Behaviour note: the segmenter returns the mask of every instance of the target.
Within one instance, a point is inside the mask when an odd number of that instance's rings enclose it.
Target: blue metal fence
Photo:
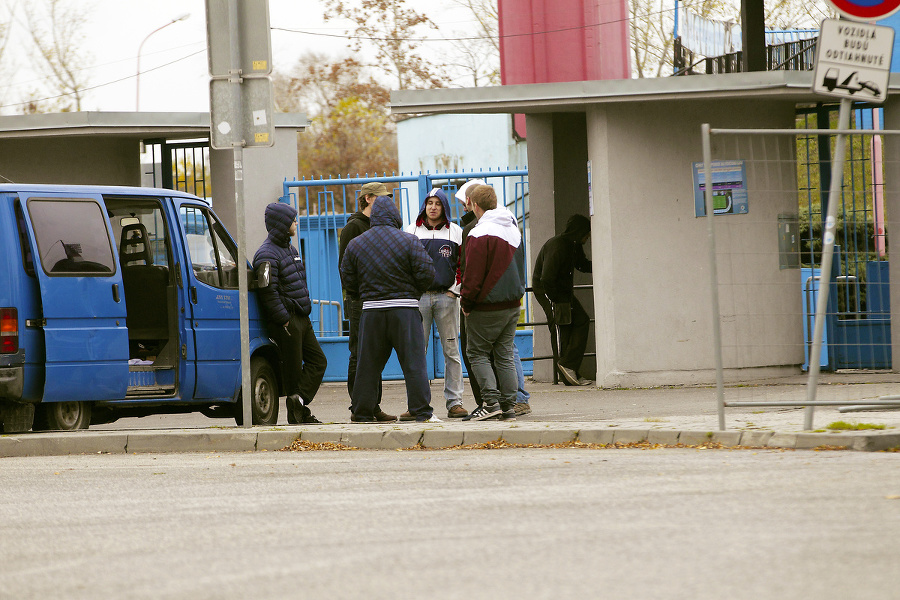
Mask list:
[[[442,187],[450,199],[452,221],[458,223],[464,213],[464,206],[454,197],[458,187],[470,179],[482,179],[494,187],[498,197],[498,205],[505,205],[516,216],[522,230],[526,253],[526,265],[530,263],[528,217],[529,211],[527,169],[508,169],[504,170],[468,171],[373,177],[357,177],[284,181],[281,201],[292,204],[298,211],[298,246],[307,268],[307,281],[314,306],[311,318],[328,361],[325,381],[346,381],[349,352],[348,324],[345,317],[338,261],[338,244],[340,232],[357,208],[356,199],[363,184],[375,181],[384,183],[393,194],[406,228],[417,216],[422,200],[433,187]],[[443,378],[443,358],[438,337],[434,328],[428,346],[429,377]],[[516,342],[521,356],[532,356],[532,332],[530,328],[521,328],[517,333]],[[395,354],[389,362],[383,374],[384,379],[392,380],[404,378]],[[531,307],[526,295],[521,322],[530,322]],[[525,364],[527,374],[531,373],[530,364]]]

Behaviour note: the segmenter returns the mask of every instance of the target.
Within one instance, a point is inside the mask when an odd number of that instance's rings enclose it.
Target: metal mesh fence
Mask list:
[[[704,128],[704,161],[694,165],[695,215],[707,217],[720,427],[724,428],[724,408],[761,406],[870,405],[889,401],[880,397],[897,393],[900,373],[892,373],[887,221],[884,206],[884,173],[898,167],[886,162],[881,152],[882,137],[900,132],[848,128],[848,123],[861,120],[858,114],[842,126],[826,111],[799,113],[796,130],[729,130]],[[817,374],[822,371],[850,371],[874,383],[861,398],[857,389],[851,397],[835,387],[817,395]],[[804,390],[761,385],[741,387],[723,385],[729,381],[789,377],[798,382],[806,375]],[[821,329],[817,337],[817,311]],[[835,204],[829,213],[829,197]]]

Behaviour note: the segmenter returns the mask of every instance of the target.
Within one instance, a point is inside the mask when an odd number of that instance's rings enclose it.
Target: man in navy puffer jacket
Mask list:
[[[269,330],[281,350],[285,385],[289,423],[319,423],[308,407],[320,387],[327,365],[327,360],[316,338],[309,318],[311,303],[307,287],[305,266],[296,248],[291,242],[291,238],[296,235],[296,210],[287,203],[270,203],[265,210],[265,220],[268,236],[255,254],[253,262],[255,269],[261,262],[270,262],[270,285],[259,290],[262,311],[269,324]]]
[[[371,228],[348,243],[340,268],[342,285],[350,298],[362,300],[362,314],[360,319],[359,356],[351,406],[352,422],[376,423],[374,412],[377,403],[382,371],[393,350],[397,353],[405,378],[409,413],[418,421],[439,421],[433,414],[425,357],[425,343],[419,299],[434,281],[435,273],[432,260],[417,237],[401,230],[401,217],[391,198],[380,195],[374,202],[370,219]]]

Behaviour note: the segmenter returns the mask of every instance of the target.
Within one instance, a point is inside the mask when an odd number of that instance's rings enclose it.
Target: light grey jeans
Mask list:
[[[432,322],[436,325],[440,338],[444,359],[444,394],[448,411],[453,406],[462,404],[463,385],[462,366],[459,349],[459,298],[450,297],[444,292],[425,292],[419,300],[419,307],[422,318],[426,344],[430,343],[431,337]]]
[[[514,354],[514,337],[520,312],[519,307],[494,311],[472,311],[466,318],[467,347],[466,352],[477,382],[480,387],[483,404],[489,408],[499,404],[503,410],[511,409],[516,401],[518,385]],[[494,364],[492,369],[490,358],[493,354]]]

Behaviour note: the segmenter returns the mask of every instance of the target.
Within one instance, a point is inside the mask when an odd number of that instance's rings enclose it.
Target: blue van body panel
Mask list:
[[[17,243],[6,251],[0,253],[0,307],[16,308],[20,312],[25,294],[23,289],[25,286],[23,281],[24,271],[22,253],[12,250],[19,248]],[[12,354],[0,354],[0,398],[18,401],[22,399],[25,382],[25,356],[23,340],[24,321],[20,317],[18,330],[19,342],[19,350]],[[18,235],[14,207],[15,195],[3,194],[0,198],[0,240],[18,240]]]
[[[40,264],[40,255],[31,221],[29,204],[32,198],[66,199],[73,198],[94,200],[104,218],[107,234],[112,240],[112,233],[105,212],[102,196],[80,192],[20,192],[19,196],[24,212],[35,262],[35,269],[41,292],[45,349],[45,379],[42,401],[69,401],[111,400],[124,397],[127,391],[128,373],[128,332],[125,321],[126,314],[121,269],[117,267],[109,276],[50,276]]]
[[[103,205],[105,196],[159,199],[168,225],[172,256],[171,269],[178,269],[180,285],[175,285],[176,303],[185,310],[176,310],[179,356],[176,393],[157,397],[127,397],[131,371],[129,367],[129,343],[121,268],[116,251],[116,271],[110,276],[49,276],[36,262],[35,275],[27,274],[18,244],[8,244],[0,257],[0,307],[10,306],[18,308],[21,357],[10,355],[0,357],[0,368],[11,367],[3,362],[22,361],[22,397],[0,399],[37,402],[85,400],[108,406],[169,403],[206,405],[234,401],[241,385],[238,289],[218,289],[195,279],[178,207],[187,203],[212,212],[208,203],[192,195],[172,190],[134,187],[0,184],[0,240],[19,240],[15,211],[17,201],[25,210],[29,245],[35,258],[39,252],[27,211],[27,198],[91,198]],[[249,303],[251,356],[260,351],[274,356],[272,367],[280,371],[276,346],[268,337],[254,292],[249,293]],[[152,374],[157,383],[172,385],[175,369]],[[132,383],[148,385],[150,376],[141,374]],[[108,217],[105,224],[115,250],[117,246]],[[196,289],[197,303],[192,302],[191,288]],[[119,301],[114,298],[117,284]]]
[[[240,385],[240,331],[238,290],[217,288],[197,279],[193,269],[186,267],[186,286],[195,290],[197,302],[189,301],[191,316],[188,325],[192,333],[196,370],[196,382],[193,396],[197,399],[219,399],[234,400]],[[256,294],[251,292],[248,296],[249,333],[252,356],[257,348],[270,344],[260,313]],[[197,206],[197,203],[175,199],[173,203],[181,235],[176,236],[186,266],[192,263],[185,243],[188,226],[180,216],[181,206]]]
[[[0,355],[0,366],[15,369],[15,383],[13,387],[22,392],[17,396],[0,396],[10,400],[36,404],[41,401],[44,383],[44,339],[42,329],[35,324],[42,318],[40,290],[36,276],[27,274],[21,249],[15,208],[18,201],[18,194],[9,192],[0,193],[0,242],[4,243],[4,251],[0,253],[0,307],[15,307],[18,312],[19,353],[15,355]]]

